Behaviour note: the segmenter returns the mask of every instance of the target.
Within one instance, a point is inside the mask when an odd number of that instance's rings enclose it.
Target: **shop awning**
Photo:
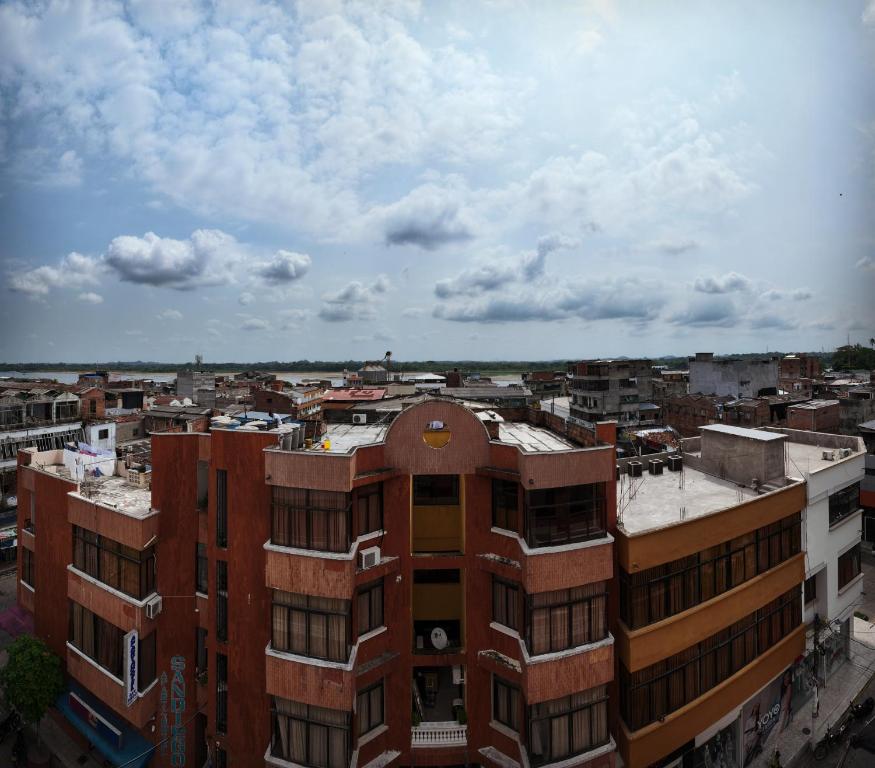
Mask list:
[[[134,729],[97,700],[80,686],[71,682],[66,690],[56,701],[56,706],[73,726],[107,759],[115,766],[123,766],[127,768],[143,768],[149,764],[154,753],[154,746]]]

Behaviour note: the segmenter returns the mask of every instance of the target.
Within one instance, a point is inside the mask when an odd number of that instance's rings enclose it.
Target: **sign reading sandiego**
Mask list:
[[[132,630],[125,635],[124,641],[125,655],[124,678],[126,701],[128,708],[137,700],[138,696],[137,675],[138,677],[138,634],[137,630]]]

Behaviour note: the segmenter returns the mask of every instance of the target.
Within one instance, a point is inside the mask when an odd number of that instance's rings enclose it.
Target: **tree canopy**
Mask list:
[[[8,649],[8,663],[0,672],[0,685],[3,689],[7,702],[12,705],[26,723],[38,724],[48,709],[63,690],[63,678],[60,658],[41,640],[29,635],[21,635],[12,642]]]

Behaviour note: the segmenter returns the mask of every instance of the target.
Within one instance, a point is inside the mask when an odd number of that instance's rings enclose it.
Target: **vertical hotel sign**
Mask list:
[[[124,680],[126,701],[126,705],[129,707],[135,703],[138,697],[137,679],[138,675],[138,634],[137,630],[132,630],[124,636]]]

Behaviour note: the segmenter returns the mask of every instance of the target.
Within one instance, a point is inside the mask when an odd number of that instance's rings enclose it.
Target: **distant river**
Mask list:
[[[74,384],[78,379],[78,372],[45,370],[24,372],[8,370],[0,370],[0,377],[7,377],[27,379],[53,379],[64,384]],[[342,386],[344,380],[335,372],[275,372],[276,377],[297,385],[302,379],[331,379],[333,386]],[[111,380],[151,379],[157,382],[168,382],[177,378],[174,373],[161,373],[146,371],[134,371],[114,372],[110,371]],[[517,374],[507,374],[490,377],[498,386],[505,386],[521,383],[521,376]],[[404,377],[420,375],[417,373],[404,373]]]

